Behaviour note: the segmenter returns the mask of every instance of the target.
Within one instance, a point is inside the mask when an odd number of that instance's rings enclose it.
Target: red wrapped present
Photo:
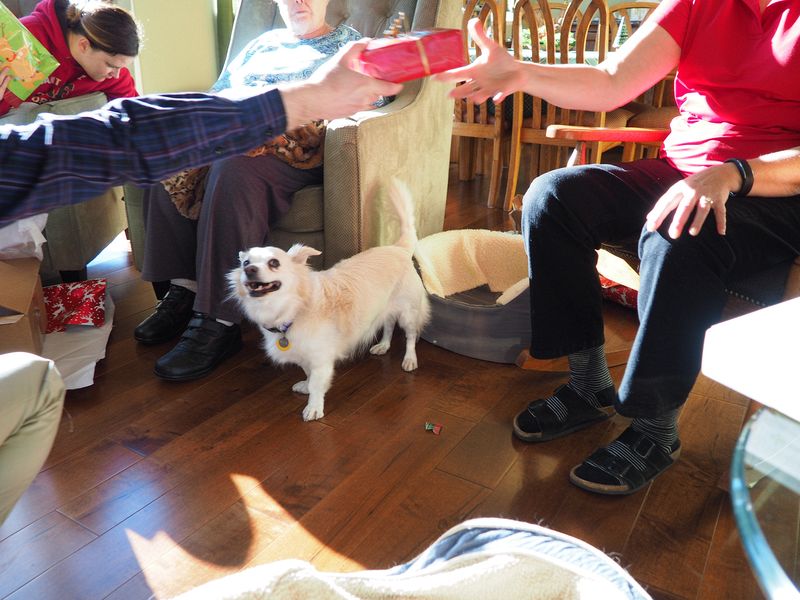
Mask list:
[[[371,40],[359,58],[358,68],[363,73],[379,79],[400,83],[467,65],[461,29],[434,29],[429,31],[414,31],[399,36]]]
[[[43,288],[44,297],[47,313],[48,321],[46,333],[66,330],[66,325],[86,325],[101,327],[105,321],[105,305],[106,279],[95,279],[81,282],[59,284]]]
[[[607,299],[629,308],[636,310],[638,301],[638,291],[619,283],[613,281],[599,274],[602,296]]]

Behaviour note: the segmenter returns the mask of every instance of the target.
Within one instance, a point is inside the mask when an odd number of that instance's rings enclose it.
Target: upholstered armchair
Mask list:
[[[54,279],[59,275],[65,280],[76,280],[85,279],[87,265],[121,232],[127,227],[121,187],[107,189],[104,194],[75,205],[59,208],[50,212],[44,232],[47,242],[43,247],[43,259],[41,271],[45,279]],[[39,113],[73,114],[101,107],[106,103],[106,96],[100,92],[35,106],[24,105],[28,110],[23,109],[0,118],[0,124],[10,123],[21,124],[33,121]],[[39,0],[15,0],[5,4],[17,16],[29,15]]]
[[[393,242],[396,234],[390,219],[384,219],[383,200],[385,185],[393,176],[406,182],[415,199],[418,234],[422,237],[440,231],[443,225],[446,198],[453,101],[447,98],[445,86],[429,79],[406,83],[403,90],[388,106],[329,122],[325,142],[324,184],[304,188],[295,194],[291,209],[274,228],[270,243],[286,248],[299,241],[322,251],[322,260],[325,267],[370,247]],[[344,21],[368,37],[379,37],[399,11],[404,12],[412,28],[459,27],[461,3],[450,0],[331,0],[328,9],[328,22],[335,26]],[[236,18],[226,61],[230,60],[252,39],[266,30],[283,25],[275,3],[262,0],[242,0]],[[135,258],[138,266],[141,260],[143,227],[140,216],[132,214],[140,201],[140,191],[127,186],[125,191]]]

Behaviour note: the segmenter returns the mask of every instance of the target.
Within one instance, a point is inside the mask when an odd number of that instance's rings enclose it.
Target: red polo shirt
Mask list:
[[[672,36],[682,49],[675,84],[675,98],[681,115],[672,121],[671,130],[660,154],[686,175],[733,157],[747,159],[800,145],[800,0],[771,0],[762,14],[758,0],[663,0],[651,17]]]

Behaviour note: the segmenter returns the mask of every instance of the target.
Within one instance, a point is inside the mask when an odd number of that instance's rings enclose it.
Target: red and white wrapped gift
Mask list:
[[[623,284],[618,283],[607,278],[600,274],[599,277],[601,288],[601,293],[604,298],[626,307],[636,310],[638,302],[638,290],[629,287]]]
[[[439,28],[425,31],[414,31],[396,36],[371,40],[360,56],[357,67],[363,73],[379,79],[397,83],[405,82],[466,65],[467,64],[461,30]]]
[[[48,320],[46,333],[65,331],[67,325],[85,325],[95,327],[101,327],[105,322],[105,309],[106,279],[95,279],[86,281],[67,283],[44,287],[43,291]]]
[[[603,298],[607,299],[629,308],[636,310],[638,302],[639,274],[626,260],[609,252],[605,248],[598,251],[597,269]]]

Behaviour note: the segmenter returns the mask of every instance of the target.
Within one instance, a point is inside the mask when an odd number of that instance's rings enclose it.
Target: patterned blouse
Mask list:
[[[248,44],[226,68],[212,88],[212,92],[217,92],[234,87],[269,87],[281,82],[305,80],[321,65],[350,41],[359,39],[363,36],[351,27],[342,24],[332,31],[319,37],[298,40],[288,29],[279,29],[267,31]]]

